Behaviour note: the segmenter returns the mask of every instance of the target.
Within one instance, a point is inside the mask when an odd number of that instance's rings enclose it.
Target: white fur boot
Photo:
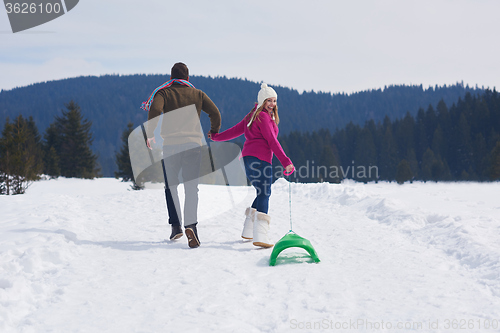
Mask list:
[[[270,224],[271,218],[270,216],[264,213],[260,212],[256,212],[253,231],[253,245],[257,246],[266,247],[264,248],[272,247],[274,244],[270,240],[268,236],[268,232],[270,228]]]
[[[241,237],[245,239],[252,239],[253,237],[254,221],[256,209],[254,208],[249,207],[245,209],[245,213],[246,219],[245,217],[244,225]]]

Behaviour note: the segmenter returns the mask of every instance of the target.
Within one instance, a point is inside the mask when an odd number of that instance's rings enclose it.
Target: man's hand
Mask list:
[[[154,137],[150,138],[148,138],[147,141],[147,146],[151,151],[152,149],[150,141],[151,142],[156,143],[156,141]]]
[[[208,138],[213,140],[212,137],[213,134],[216,134],[216,132],[212,132],[211,129],[207,134],[207,136]]]

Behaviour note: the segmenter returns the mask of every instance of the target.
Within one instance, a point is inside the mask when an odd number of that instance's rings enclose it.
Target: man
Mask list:
[[[147,145],[151,150],[151,141],[155,141],[153,133],[158,124],[160,115],[164,114],[161,129],[161,136],[163,140],[163,170],[165,178],[165,193],[172,232],[169,240],[174,240],[183,236],[181,224],[182,219],[177,188],[179,181],[178,175],[181,171],[185,192],[184,217],[184,225],[189,247],[195,248],[200,245],[197,231],[198,183],[201,156],[202,136],[201,128],[199,119],[202,111],[208,114],[211,125],[210,133],[218,133],[221,125],[221,118],[219,110],[209,97],[202,91],[194,87],[189,81],[189,70],[185,64],[178,62],[171,68],[171,80],[156,89],[144,107],[148,110]]]

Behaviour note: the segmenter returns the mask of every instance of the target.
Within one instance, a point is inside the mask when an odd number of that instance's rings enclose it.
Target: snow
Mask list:
[[[417,183],[401,185],[390,183],[292,184],[281,178],[273,185],[269,213],[272,218],[270,236],[276,241],[290,229],[289,193],[291,187],[293,231],[311,241],[321,260],[314,264],[301,248],[285,249],[274,268],[268,265],[272,249],[260,249],[240,238],[244,210],[254,197],[250,187],[200,186],[199,232],[201,247],[189,249],[185,236],[175,242],[165,241],[169,234],[163,190],[130,191],[130,184],[107,178],[93,180],[63,179],[35,182],[23,196],[0,196],[0,332],[292,332],[349,331],[408,332],[498,331],[500,327],[500,204],[498,197],[500,183]]]

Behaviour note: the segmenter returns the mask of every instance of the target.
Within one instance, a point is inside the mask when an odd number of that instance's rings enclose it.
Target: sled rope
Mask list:
[[[292,202],[291,187],[291,183],[289,179],[289,203],[290,219],[290,231],[288,232],[292,232]]]

